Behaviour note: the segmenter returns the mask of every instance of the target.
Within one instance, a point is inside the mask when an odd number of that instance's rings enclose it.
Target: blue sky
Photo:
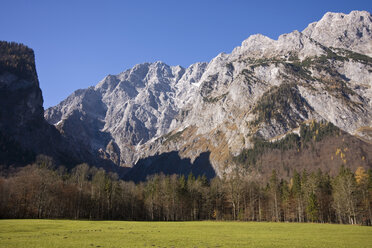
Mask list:
[[[180,65],[186,67],[198,61],[209,61],[220,52],[230,52],[251,34],[260,33],[275,39],[281,34],[290,32],[296,29],[302,31],[309,23],[319,20],[327,11],[348,13],[352,10],[366,10],[372,13],[372,2],[367,0],[339,1],[278,1],[198,0],[200,1],[189,0],[185,1],[169,0],[96,1],[92,0],[83,1],[31,0],[1,0],[0,40],[21,42],[35,50],[36,64],[40,83],[43,93],[45,108],[58,104],[76,89],[89,87],[96,84],[108,74],[117,74],[139,63],[147,62],[162,61],[170,65]]]

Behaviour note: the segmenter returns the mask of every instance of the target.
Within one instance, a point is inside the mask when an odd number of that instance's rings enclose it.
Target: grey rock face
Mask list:
[[[169,66],[161,62],[151,64],[147,63],[138,65],[133,68],[115,76],[110,75],[103,79],[96,87],[92,87],[85,90],[78,90],[58,105],[45,111],[45,118],[51,123],[55,125],[67,136],[90,147],[94,152],[99,150],[107,157],[108,152],[106,148],[109,143],[118,145],[121,157],[119,161],[121,166],[132,165],[135,147],[147,142],[153,138],[169,133],[173,121],[183,107],[189,105],[193,100],[197,87],[196,82],[198,82],[206,67],[206,63],[197,63],[186,69],[179,66]]]
[[[355,134],[372,127],[372,57],[371,15],[367,12],[354,11],[347,15],[338,13],[328,13],[318,22],[310,24],[302,33],[297,31],[282,35],[276,41],[259,34],[251,36],[229,54],[222,53],[207,63],[197,63],[186,69],[179,66],[169,66],[161,62],[141,64],[116,76],[109,75],[96,86],[85,90],[79,90],[58,105],[45,111],[45,118],[71,139],[82,141],[94,151],[100,151],[101,156],[111,160],[122,166],[132,166],[141,158],[178,150],[181,157],[190,158],[192,163],[202,152],[209,152],[211,162],[218,175],[229,171],[233,165],[230,156],[239,154],[241,150],[252,146],[251,137],[259,136],[267,140],[273,140],[295,130],[301,123],[313,120],[327,120],[351,134]]]
[[[327,12],[321,20],[310,24],[302,33],[328,47],[342,48],[367,55],[372,57],[372,18],[370,13],[366,11],[353,11],[349,14]]]

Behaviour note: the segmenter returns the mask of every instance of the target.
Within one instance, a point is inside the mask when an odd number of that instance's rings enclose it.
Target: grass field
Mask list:
[[[338,247],[359,247],[372,247],[372,228],[359,226],[322,224],[272,223],[238,222],[212,222],[208,221],[198,222],[133,222],[111,221],[80,221],[58,220],[0,220],[0,248],[29,248],[40,247],[62,248],[75,247],[79,248],[92,247],[110,248],[129,247],[287,247]]]

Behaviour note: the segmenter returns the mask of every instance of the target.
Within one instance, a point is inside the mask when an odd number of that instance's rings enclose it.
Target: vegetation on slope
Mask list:
[[[293,113],[293,108],[294,108],[305,117],[307,117],[307,113],[306,109],[311,109],[311,107],[301,95],[298,91],[297,87],[293,84],[281,84],[283,85],[273,87],[267,92],[263,95],[253,109],[252,113],[259,115],[252,124],[256,125],[263,122],[269,124],[275,119],[277,121],[284,124],[288,124],[291,128],[297,126],[297,122],[301,119],[297,114]]]
[[[305,147],[312,142],[317,142],[321,141],[324,137],[331,136],[339,134],[340,129],[335,126],[331,123],[320,123],[313,121],[308,125],[303,123],[300,127],[300,135],[293,133],[288,134],[283,138],[277,141],[272,142],[264,140],[259,137],[253,137],[253,148],[248,149],[244,149],[238,156],[234,157],[235,161],[248,167],[255,165],[259,157],[273,149],[278,149],[281,151],[292,149],[301,149]]]
[[[292,77],[302,79],[308,82],[315,81],[315,80],[323,83],[327,91],[331,94],[336,96],[336,97],[349,99],[349,95],[353,95],[355,93],[347,86],[348,79],[337,71],[332,64],[336,61],[342,62],[353,61],[368,65],[372,65],[372,58],[365,55],[353,52],[345,49],[331,48],[332,49],[326,48],[326,54],[324,55],[313,57],[309,57],[301,61],[299,59],[297,55],[291,54],[287,60],[272,58],[267,59],[249,60],[251,70],[259,66],[268,66],[271,64],[279,65],[277,64],[282,64],[286,69],[287,76],[284,73],[283,77],[294,76]],[[315,70],[324,74],[324,77],[317,77],[313,75],[312,70]],[[311,87],[311,84],[305,84],[302,86]]]

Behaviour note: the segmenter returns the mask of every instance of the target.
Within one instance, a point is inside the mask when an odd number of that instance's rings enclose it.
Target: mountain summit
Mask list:
[[[222,53],[207,63],[196,63],[187,68],[179,66],[169,66],[161,62],[139,64],[117,75],[109,75],[94,87],[76,91],[60,104],[45,111],[45,119],[71,141],[83,144],[93,153],[120,166],[133,167],[127,179],[151,172],[168,171],[178,159],[189,159],[190,164],[210,163],[216,174],[220,176],[242,166],[260,175],[276,166],[283,171],[302,165],[331,170],[333,165],[338,166],[343,163],[352,167],[358,165],[371,166],[372,113],[372,15],[365,11],[353,11],[349,14],[328,13],[319,21],[311,24],[304,30],[281,35],[277,41],[259,34],[251,36],[229,54]],[[342,159],[336,149],[345,149]],[[310,139],[306,138],[306,132],[312,134]]]

